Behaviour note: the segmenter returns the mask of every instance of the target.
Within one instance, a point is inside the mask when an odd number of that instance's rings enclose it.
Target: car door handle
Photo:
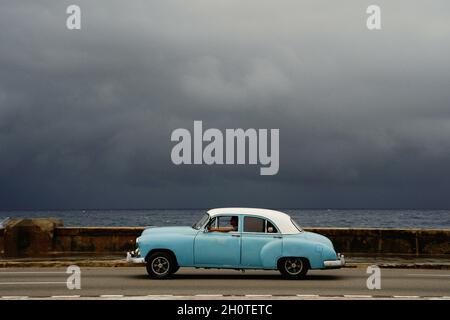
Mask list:
[[[282,239],[282,236],[275,236],[272,238],[281,239]]]
[[[234,234],[231,236],[236,237],[240,237],[240,235],[238,234]]]

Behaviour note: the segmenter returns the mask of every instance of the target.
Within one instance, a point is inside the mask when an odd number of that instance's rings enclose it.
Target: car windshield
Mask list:
[[[299,232],[303,232],[303,229],[295,222],[296,221],[291,218],[291,221],[294,225],[299,231]]]
[[[198,230],[199,229],[209,220],[209,216],[206,212],[198,222],[193,224],[192,227],[193,228]]]

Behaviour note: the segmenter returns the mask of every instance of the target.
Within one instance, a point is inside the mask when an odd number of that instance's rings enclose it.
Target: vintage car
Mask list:
[[[345,263],[344,256],[335,252],[332,242],[327,238],[318,234],[304,231],[290,216],[282,212],[272,210],[249,208],[221,208],[210,210],[196,223],[190,227],[151,227],[144,230],[136,240],[136,250],[127,253],[127,261],[134,263],[145,263],[148,273],[152,278],[161,279],[168,277],[182,267],[232,269],[243,270],[248,269],[279,270],[284,277],[292,279],[298,279],[304,277],[309,269],[318,269],[341,268]]]

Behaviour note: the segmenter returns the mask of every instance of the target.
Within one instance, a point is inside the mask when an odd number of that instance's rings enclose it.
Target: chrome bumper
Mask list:
[[[345,260],[344,255],[338,254],[338,259],[336,260],[328,260],[324,261],[324,267],[327,268],[340,268],[344,266],[345,264]]]
[[[142,257],[138,256],[134,256],[131,252],[127,252],[126,261],[129,263],[145,263],[145,259]]]

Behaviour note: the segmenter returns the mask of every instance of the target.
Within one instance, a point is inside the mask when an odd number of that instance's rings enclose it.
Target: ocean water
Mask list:
[[[450,228],[450,210],[373,210],[353,209],[349,210],[311,209],[281,209],[281,211],[288,213],[303,227],[364,227],[387,228]],[[7,218],[27,217],[25,218],[48,217],[62,218],[65,226],[167,226],[174,225],[179,226],[186,225],[190,226],[199,219],[206,210],[202,209],[172,210],[159,210],[84,210],[50,211],[0,211],[0,222]]]

